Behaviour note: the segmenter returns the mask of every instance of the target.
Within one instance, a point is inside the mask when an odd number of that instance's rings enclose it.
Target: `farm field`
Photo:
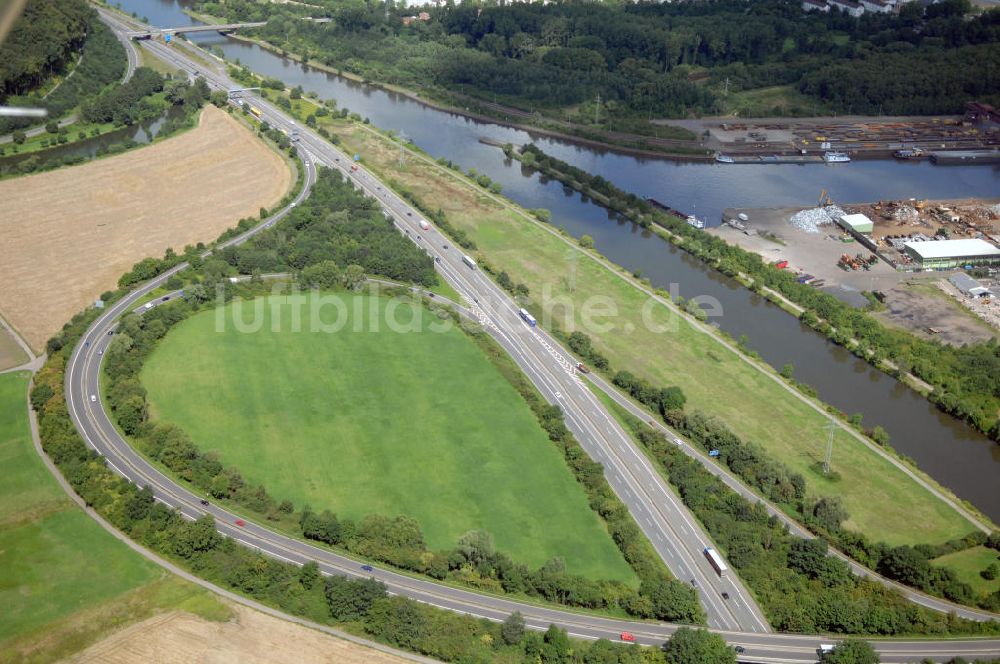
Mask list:
[[[191,662],[239,662],[243,664],[358,664],[370,662],[376,664],[402,664],[410,660],[329,636],[305,627],[239,606],[233,605],[234,618],[224,623],[209,621],[187,613],[173,612],[154,617],[119,632],[67,660],[67,664],[131,664],[135,662],[155,662],[159,664],[187,664]]]
[[[540,225],[525,220],[513,207],[462,181],[451,171],[411,158],[402,170],[398,165],[398,148],[362,125],[324,120],[323,125],[338,135],[345,150],[365,155],[365,165],[412,190],[422,201],[439,202],[452,224],[468,232],[479,248],[479,255],[527,285],[535,299],[544,292],[548,301],[571,301],[569,316],[566,307],[556,306],[552,318],[564,329],[580,329],[582,304],[590,298],[611,298],[618,316],[599,320],[610,323],[606,332],[590,332],[595,348],[608,357],[613,368],[630,370],[659,386],[680,385],[688,398],[687,408],[720,416],[738,435],[763,445],[769,453],[805,476],[811,496],[840,495],[850,515],[847,526],[890,544],[938,542],[970,532],[974,525],[869,447],[841,432],[837,437],[834,467],[841,479],[832,481],[812,469],[822,459],[826,437],[822,429],[827,419],[779,382],[749,365],[732,351],[661,303],[648,303],[649,296],[577,248],[574,261],[566,260],[572,247]],[[643,309],[648,306],[648,319],[667,331],[659,334],[644,322]]]
[[[429,311],[406,302],[341,293],[345,303],[346,325],[337,333],[293,332],[290,306],[273,312],[274,297],[262,307],[260,332],[239,333],[231,322],[234,304],[224,308],[225,332],[217,332],[217,312],[202,312],[174,327],[147,361],[141,374],[154,419],[181,425],[202,450],[217,452],[223,464],[236,466],[250,483],[263,483],[274,497],[356,519],[371,513],[416,517],[430,549],[451,548],[468,530],[481,529],[492,533],[497,549],[534,568],[556,555],[565,558],[567,571],[598,579],[635,580],[633,575],[561,457],[518,394],[459,328],[437,333],[427,328],[436,319]],[[421,317],[412,332],[394,332],[387,326],[388,315],[408,326],[416,311]],[[242,302],[238,311],[244,320],[253,320],[254,302]]]
[[[161,143],[86,164],[0,182],[0,200],[4,200],[4,214],[0,220],[0,284],[0,311],[37,351],[72,316],[106,290],[114,288],[120,275],[142,258],[162,255],[167,248],[183,249],[184,245],[213,240],[242,217],[256,217],[261,207],[269,207],[281,199],[292,184],[292,175],[282,158],[224,112],[210,105],[204,110],[198,127]]]
[[[138,588],[156,580],[161,574],[158,569],[109,535],[71,502],[45,467],[32,447],[26,409],[27,372],[0,374],[0,461],[4,468],[4,480],[0,485],[0,606],[4,607],[0,630],[0,661],[23,661],[40,649],[49,652],[60,647],[59,624],[79,612],[116,601]],[[92,623],[72,631],[78,639],[80,629],[92,630],[96,626]]]

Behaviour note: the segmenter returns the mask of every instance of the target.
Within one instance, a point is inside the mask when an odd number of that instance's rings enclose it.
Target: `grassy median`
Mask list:
[[[457,327],[437,334],[429,328],[437,320],[429,310],[396,300],[338,293],[346,312],[345,327],[334,333],[310,332],[309,318],[303,314],[303,332],[294,332],[288,307],[277,314],[265,305],[260,331],[240,333],[232,323],[232,304],[225,308],[226,331],[218,333],[216,312],[202,312],[174,327],[146,362],[141,375],[156,419],[180,425],[203,451],[217,451],[223,464],[236,466],[248,481],[264,484],[273,496],[354,519],[370,514],[413,516],[420,523],[429,549],[450,549],[467,530],[482,529],[492,533],[498,550],[533,568],[556,556],[564,557],[568,571],[597,579],[635,580],[634,576],[563,461],[520,396]],[[421,317],[411,331],[394,331],[387,323],[390,317],[408,327],[417,311]],[[239,304],[242,321],[253,319],[254,302]],[[336,315],[327,307],[328,323]]]
[[[851,515],[844,525],[891,544],[943,541],[972,531],[973,524],[885,459],[843,431],[837,435],[832,466],[840,478],[829,480],[814,469],[825,453],[827,418],[768,374],[752,366],[705,331],[662,303],[649,303],[649,297],[622,275],[552,232],[552,228],[528,220],[512,204],[488,194],[456,172],[412,157],[400,168],[397,146],[366,126],[323,118],[319,124],[336,135],[347,151],[360,154],[365,165],[413,192],[420,200],[443,209],[452,224],[468,233],[478,246],[478,254],[529,287],[536,307],[548,299],[552,319],[563,329],[584,329],[615,369],[627,369],[659,385],[681,385],[688,398],[687,410],[697,409],[720,416],[737,433],[764,446],[772,456],[805,476],[812,496],[840,495]],[[596,319],[610,324],[602,333],[580,325],[585,302],[596,302],[601,297],[618,311],[616,316]],[[667,332],[654,332],[643,321],[644,306],[649,321],[665,327]]]

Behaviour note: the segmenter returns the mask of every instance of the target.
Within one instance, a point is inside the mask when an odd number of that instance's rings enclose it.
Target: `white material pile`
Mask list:
[[[789,220],[792,225],[802,231],[809,233],[820,233],[819,226],[830,224],[839,216],[844,215],[844,211],[837,206],[832,205],[824,208],[815,208],[803,210],[791,216]]]
[[[899,207],[894,211],[893,216],[896,221],[904,222],[917,220],[919,217],[919,212],[913,207],[904,205]]]

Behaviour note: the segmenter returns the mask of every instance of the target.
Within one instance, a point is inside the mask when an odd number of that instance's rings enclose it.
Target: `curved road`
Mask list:
[[[593,457],[604,464],[610,481],[671,568],[708,582],[697,584],[714,628],[732,644],[744,646],[749,661],[790,662],[815,662],[817,646],[831,638],[762,633],[767,627],[745,589],[734,578],[718,579],[699,553],[707,538],[645,458],[635,448],[572,370],[572,362],[545,333],[522,324],[510,299],[478,271],[463,265],[459,252],[437,231],[420,231],[419,214],[361,170],[355,184],[374,197],[396,218],[399,226],[438,259],[440,273],[464,296],[472,310],[526,371],[546,397],[563,407],[568,425]],[[243,529],[233,525],[238,516],[214,506],[202,507],[199,497],[158,472],[123,441],[97,401],[92,403],[89,396],[99,394],[100,360],[118,316],[184,266],[178,266],[115,303],[87,331],[67,365],[66,394],[69,411],[86,442],[106,456],[110,467],[139,485],[151,485],[159,501],[176,508],[188,519],[209,512],[215,517],[220,532],[275,557],[298,563],[316,559],[325,572],[364,576],[357,561],[248,523]],[[498,620],[519,609],[532,627],[542,629],[554,622],[583,638],[614,637],[621,631],[631,631],[642,643],[657,644],[667,638],[675,626],[608,619],[511,601],[380,569],[373,573],[393,591],[444,608]],[[890,641],[876,643],[886,662],[910,661],[927,656],[945,658],[955,655],[982,657],[1000,652],[1000,640]],[[303,128],[299,150],[306,168],[307,186],[298,199],[305,198],[315,177],[315,162],[346,170],[347,158],[329,144]],[[195,72],[199,67],[165,45],[152,43],[145,46],[184,70]],[[292,129],[294,124],[270,105],[257,103],[273,127]],[[239,243],[284,216],[286,209],[250,231],[225,244]],[[210,86],[226,90],[232,82],[212,72],[207,76]],[[698,544],[689,548],[676,543],[685,535]],[[724,587],[737,601],[724,602],[719,596]]]

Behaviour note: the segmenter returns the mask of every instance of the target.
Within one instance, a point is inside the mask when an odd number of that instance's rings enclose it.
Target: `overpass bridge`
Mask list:
[[[224,34],[230,33],[242,28],[254,28],[264,26],[268,22],[248,22],[210,25],[199,25],[165,28],[154,28],[143,31],[133,31],[128,33],[129,38],[135,40],[144,40],[167,35],[173,36],[201,32],[218,32]],[[304,17],[302,20],[320,23],[330,22],[331,18],[320,18]]]

